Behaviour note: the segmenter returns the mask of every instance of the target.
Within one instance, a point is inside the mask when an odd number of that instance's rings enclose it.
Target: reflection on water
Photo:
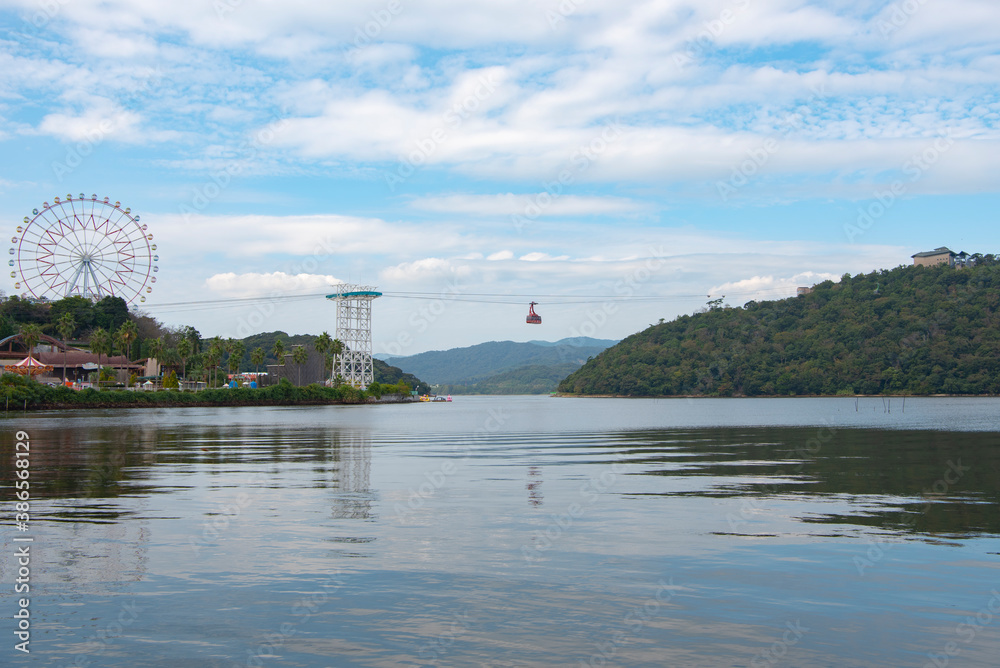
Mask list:
[[[704,484],[695,488],[668,488],[654,493],[662,495],[752,499],[762,497],[795,498],[816,502],[849,498],[848,513],[802,514],[801,521],[838,524],[847,523],[930,536],[972,536],[1000,533],[1000,440],[992,433],[885,431],[847,429],[757,428],[643,432],[618,434],[620,456],[633,465],[641,465],[643,474],[687,479],[701,478]]]
[[[544,499],[544,495],[541,489],[543,483],[541,471],[541,467],[537,466],[528,466],[527,471],[528,481],[525,486],[528,492],[528,498],[529,504],[535,507],[542,506]]]
[[[955,632],[964,615],[989,609],[1000,569],[1000,451],[995,402],[907,402],[907,416],[855,410],[855,401],[687,402],[515,398],[468,398],[442,405],[315,408],[74,412],[23,417],[32,436],[33,610],[39,660],[63,666],[89,657],[93,665],[147,666],[550,666],[554,665],[693,666],[921,666],[955,642],[966,665],[989,665],[1000,652],[1000,617],[977,628],[971,639]],[[4,492],[13,478],[12,438],[0,445]],[[127,628],[107,633],[126,605],[141,609]],[[13,582],[10,560],[0,562],[3,582]]]
[[[357,432],[340,433],[336,432],[331,436],[330,450],[333,466],[331,470],[332,478],[327,485],[337,492],[332,507],[332,518],[371,520],[373,513],[373,503],[375,496],[371,488],[371,439],[369,434]]]

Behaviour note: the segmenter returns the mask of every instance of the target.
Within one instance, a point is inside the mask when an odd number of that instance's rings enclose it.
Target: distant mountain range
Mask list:
[[[591,357],[616,344],[615,340],[574,337],[553,342],[535,341],[524,343],[509,341],[489,342],[467,347],[438,351],[431,351],[410,356],[376,355],[381,359],[435,386],[438,392],[461,393],[535,394],[554,391],[560,380],[581,366]]]

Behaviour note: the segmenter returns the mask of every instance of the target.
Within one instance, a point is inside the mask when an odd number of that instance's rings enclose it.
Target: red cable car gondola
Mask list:
[[[529,306],[529,313],[526,318],[526,324],[541,324],[542,320],[540,316],[536,314],[532,307],[538,303],[532,301]]]

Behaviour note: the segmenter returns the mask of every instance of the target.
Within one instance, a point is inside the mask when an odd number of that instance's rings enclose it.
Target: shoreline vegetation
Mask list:
[[[93,389],[75,390],[62,386],[53,387],[11,374],[4,374],[0,382],[0,398],[4,399],[5,411],[125,408],[263,406],[350,405],[377,403],[411,403],[410,397],[398,393],[397,387],[375,383],[366,390],[361,390],[348,385],[329,387],[314,384],[298,387],[284,380],[275,385],[262,388],[207,389],[196,392],[173,390],[144,391],[140,390],[99,390]]]
[[[560,392],[552,392],[549,397],[556,398],[589,398],[634,399],[674,399],[678,400],[691,399],[836,399],[862,399],[871,398],[889,400],[895,399],[954,398],[998,398],[1000,394],[849,394],[783,395],[779,394],[765,395],[730,395],[726,396],[698,394],[682,395],[651,395],[591,394]]]

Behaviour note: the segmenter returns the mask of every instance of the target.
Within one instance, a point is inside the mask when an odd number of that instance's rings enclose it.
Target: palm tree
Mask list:
[[[190,326],[184,327],[183,337],[189,341],[191,345],[191,353],[199,353],[201,349],[201,340],[200,333],[194,328]]]
[[[284,365],[284,344],[280,339],[276,339],[273,346],[273,353],[275,357],[278,364]]]
[[[138,337],[138,332],[137,327],[134,321],[128,320],[121,325],[115,336],[120,349],[128,362],[131,362],[131,354],[132,344]],[[125,386],[129,386],[128,381]]]
[[[298,381],[297,385],[301,386],[301,368],[308,358],[308,353],[303,345],[298,345],[293,348],[292,357],[293,362],[298,366]]]
[[[97,327],[91,332],[90,341],[90,350],[98,355],[98,387],[100,387],[101,361],[101,356],[110,353],[112,348],[112,338],[110,332],[101,327]]]
[[[265,353],[262,347],[257,347],[252,351],[250,355],[251,363],[254,364],[256,370],[259,376],[259,369],[260,365],[264,362],[265,358]]]
[[[67,380],[67,351],[68,347],[67,343],[68,339],[72,335],[75,330],[76,324],[73,316],[69,313],[65,313],[57,320],[56,327],[63,340],[64,352],[63,383],[65,384]]]
[[[116,337],[120,343],[121,349],[127,360],[131,362],[132,345],[138,337],[138,331],[137,326],[134,321],[129,320],[124,322],[116,333]]]
[[[325,331],[313,341],[313,348],[326,359],[326,354],[330,349],[334,342],[326,331]],[[331,377],[332,375],[332,367],[331,369]],[[325,374],[325,367],[324,369],[324,376]]]
[[[212,370],[213,372],[213,377],[212,386],[214,387],[217,378],[215,372],[216,369],[221,360],[223,351],[221,345],[218,345],[217,341],[214,340],[205,354],[205,361]]]
[[[334,360],[333,364],[335,369],[336,364],[336,360],[342,355],[344,348],[343,343],[338,339],[333,339],[330,348],[330,352],[333,356]],[[339,378],[340,376],[334,372],[334,377]]]
[[[189,338],[185,337],[186,338],[181,338],[177,345],[177,353],[182,362],[182,376],[186,378],[186,361],[191,355],[193,353],[194,345]]]
[[[159,338],[147,340],[147,351],[149,357],[156,359],[158,367],[160,363],[160,358],[164,349],[164,341],[162,337],[157,337]]]
[[[230,339],[227,347],[230,354],[228,367],[229,366],[230,373],[237,373],[245,351],[245,344],[241,341],[237,341]]]
[[[38,343],[42,334],[41,328],[38,324],[32,323],[26,323],[21,325],[20,330],[20,334],[22,341],[26,347],[28,356],[32,356],[32,350]]]

